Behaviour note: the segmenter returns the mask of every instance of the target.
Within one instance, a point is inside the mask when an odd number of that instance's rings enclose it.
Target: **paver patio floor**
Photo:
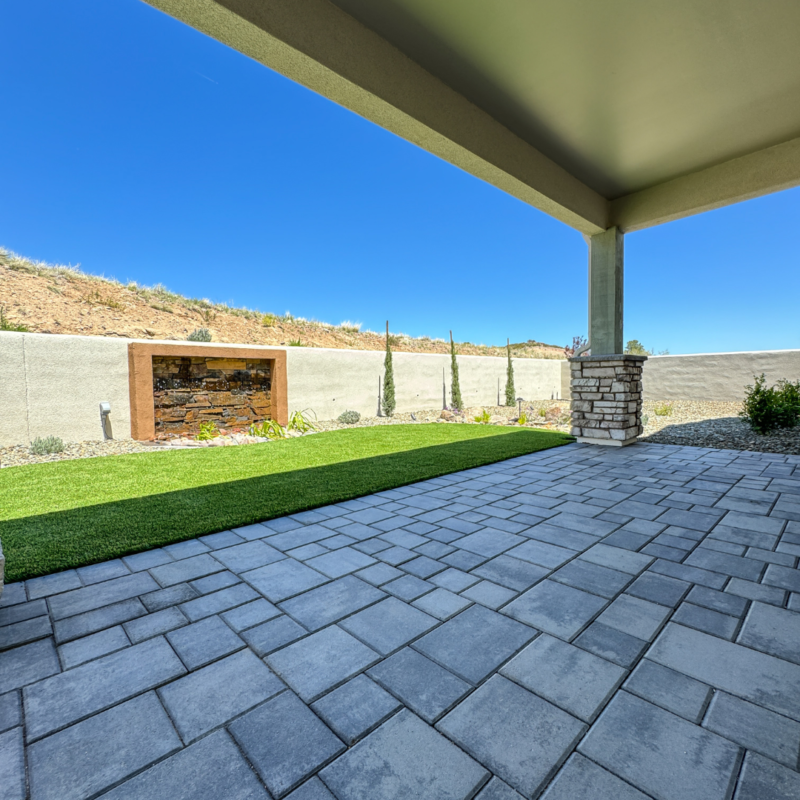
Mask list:
[[[641,444],[618,450],[576,444],[117,560],[7,586],[0,602],[0,792],[5,800],[141,799],[234,800],[289,797],[293,800],[500,799],[544,797],[548,800],[787,800],[800,798],[800,457]]]

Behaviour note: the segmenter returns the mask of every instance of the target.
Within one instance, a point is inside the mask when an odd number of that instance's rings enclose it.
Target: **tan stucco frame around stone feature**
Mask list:
[[[136,440],[152,440],[155,435],[155,419],[153,397],[153,381],[152,360],[154,356],[224,358],[272,361],[271,400],[273,417],[284,427],[288,422],[287,360],[285,350],[247,347],[181,344],[145,343],[130,343],[128,347],[130,401],[131,411],[131,437]]]

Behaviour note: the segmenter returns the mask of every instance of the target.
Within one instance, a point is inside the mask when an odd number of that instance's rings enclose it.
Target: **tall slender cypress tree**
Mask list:
[[[386,327],[386,344],[385,371],[383,387],[382,409],[385,416],[392,416],[396,407],[395,394],[395,386],[393,372],[392,352],[390,347],[389,324],[387,320]]]
[[[455,348],[452,333],[450,330],[451,356],[451,402],[454,409],[459,411],[463,410],[463,402],[460,389],[459,374]]]
[[[506,406],[514,406],[516,403],[516,394],[514,382],[514,374],[510,346],[510,339],[507,339],[507,352],[508,356],[507,377],[507,381],[505,389],[505,400]]]

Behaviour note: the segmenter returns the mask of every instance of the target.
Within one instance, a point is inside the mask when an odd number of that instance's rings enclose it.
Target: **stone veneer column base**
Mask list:
[[[579,442],[615,446],[624,446],[636,442],[643,429],[641,422],[642,396],[642,366],[647,356],[619,354],[581,357],[569,359],[571,372],[571,400],[572,434]]]

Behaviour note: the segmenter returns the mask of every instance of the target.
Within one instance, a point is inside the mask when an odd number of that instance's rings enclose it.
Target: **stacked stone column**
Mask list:
[[[634,443],[643,430],[641,422],[642,398],[642,368],[647,356],[631,355],[598,355],[570,359],[571,377],[571,401],[572,435],[582,442],[618,446]]]

